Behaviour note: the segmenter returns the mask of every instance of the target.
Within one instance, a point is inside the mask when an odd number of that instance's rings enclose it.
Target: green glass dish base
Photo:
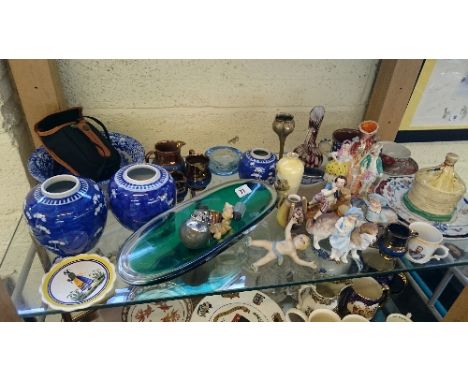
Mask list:
[[[409,200],[408,195],[408,193],[409,192],[405,193],[403,197],[403,201],[406,207],[412,212],[426,219],[427,220],[435,222],[447,222],[451,220],[453,215],[453,213],[449,215],[437,215],[426,212],[422,210],[417,207]]]
[[[132,285],[143,285],[156,283],[172,279],[206,262],[237,241],[252,227],[263,219],[275,206],[277,196],[274,188],[263,182],[252,180],[236,180],[221,185],[210,190],[169,210],[155,218],[133,233],[125,242],[118,257],[117,267],[119,275],[128,283]],[[234,206],[238,202],[245,203],[246,211],[240,220],[231,220],[231,229],[220,241],[210,237],[208,244],[201,249],[189,249],[181,241],[179,235],[180,226],[189,218],[195,209],[205,206],[212,210],[222,211],[226,201]],[[247,192],[242,195],[242,191],[237,190],[242,186],[248,186]]]

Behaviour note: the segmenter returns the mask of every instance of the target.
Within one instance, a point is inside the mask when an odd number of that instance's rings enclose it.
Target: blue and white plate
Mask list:
[[[28,161],[28,170],[31,176],[39,182],[41,183],[52,176],[64,174],[70,174],[70,172],[62,166],[53,160],[44,147],[42,146],[33,151]],[[121,167],[134,163],[144,163],[145,159],[144,158],[145,153],[143,145],[135,139],[126,135],[114,132],[109,132],[112,145],[116,148],[120,155],[121,159]],[[102,187],[108,183],[108,179],[97,183]]]

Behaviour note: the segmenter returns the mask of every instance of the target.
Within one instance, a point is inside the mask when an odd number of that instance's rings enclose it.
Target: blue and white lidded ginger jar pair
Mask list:
[[[239,177],[242,179],[252,179],[274,181],[275,173],[275,168],[277,161],[276,155],[263,148],[255,148],[243,153],[239,163]]]
[[[23,211],[32,234],[41,245],[60,256],[67,256],[79,254],[88,251],[96,245],[103,232],[107,217],[107,208],[103,192],[95,182],[89,179],[68,175],[58,175],[50,178],[30,190],[25,199]]]
[[[176,204],[176,188],[174,180],[167,170],[160,166],[152,164],[133,164],[124,167],[117,171],[109,184],[109,203],[113,213],[122,225],[131,230],[136,230],[153,218],[171,208]]]

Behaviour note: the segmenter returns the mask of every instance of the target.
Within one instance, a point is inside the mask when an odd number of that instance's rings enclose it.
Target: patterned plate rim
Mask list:
[[[279,314],[283,322],[287,321],[286,320],[285,315],[281,308],[274,300],[264,293],[260,291],[254,290],[249,290],[251,291],[234,292],[205,296],[197,305],[194,309],[192,314],[192,318],[192,322],[212,322],[213,314],[207,314],[206,318],[202,317],[197,314],[199,307],[209,299],[217,301],[222,301],[227,298],[226,296],[239,294],[239,300],[233,302],[232,299],[227,301],[225,300],[226,304],[213,305],[214,311],[218,312],[223,306],[229,305],[247,303],[251,306],[251,298],[256,294],[260,294],[268,303],[266,306],[270,305],[272,307],[271,312],[265,315],[268,317],[270,317],[275,314]],[[199,320],[196,321],[193,320],[194,316],[195,317]],[[260,311],[262,310],[259,307],[256,308]],[[269,320],[271,321],[266,322],[273,322],[273,320]]]

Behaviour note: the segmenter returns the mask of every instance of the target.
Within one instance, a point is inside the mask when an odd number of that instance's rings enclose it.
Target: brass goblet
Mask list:
[[[273,131],[278,135],[280,143],[279,158],[280,160],[284,153],[284,148],[286,137],[294,131],[295,126],[294,115],[287,113],[278,113],[275,118],[272,125]]]

